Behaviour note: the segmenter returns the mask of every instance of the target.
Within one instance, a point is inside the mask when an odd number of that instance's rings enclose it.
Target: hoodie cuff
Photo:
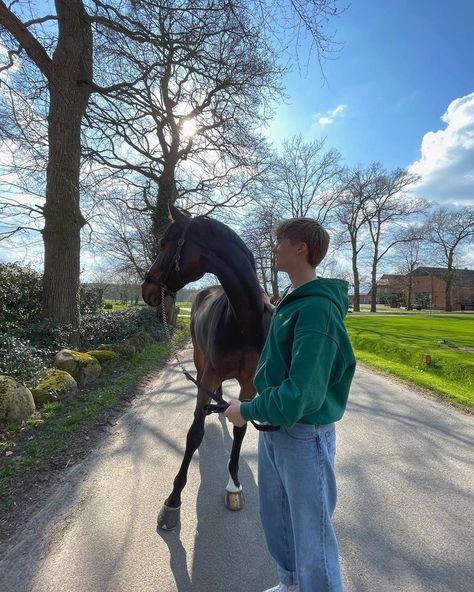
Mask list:
[[[240,413],[243,419],[247,421],[253,419],[251,413],[251,401],[245,401],[241,403],[240,409]]]

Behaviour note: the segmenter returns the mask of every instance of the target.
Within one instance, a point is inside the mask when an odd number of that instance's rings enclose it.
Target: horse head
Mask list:
[[[201,278],[205,272],[203,250],[196,241],[193,222],[193,218],[186,215],[174,206],[170,205],[170,214],[173,222],[166,231],[160,243],[160,251],[157,258],[145,276],[142,286],[142,296],[145,302],[152,306],[160,306],[163,292],[167,295],[174,295],[187,284]]]

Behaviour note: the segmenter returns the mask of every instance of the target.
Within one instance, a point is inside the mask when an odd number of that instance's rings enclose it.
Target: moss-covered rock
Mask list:
[[[77,382],[68,372],[61,370],[55,369],[48,372],[48,373],[32,391],[34,400],[37,405],[42,405],[47,402],[57,401],[72,393],[77,390]]]
[[[0,424],[3,425],[12,422],[16,423],[25,420],[33,414],[36,408],[31,391],[22,384],[14,379],[10,377],[2,375],[0,378]]]
[[[100,351],[107,350],[115,352],[120,356],[125,357],[132,355],[147,345],[156,341],[150,334],[145,331],[141,331],[119,342],[108,344],[101,344],[95,349]]]
[[[120,356],[125,357],[135,354],[138,350],[139,349],[136,345],[126,340],[123,341],[115,345],[115,350]]]
[[[137,346],[131,343],[126,340],[120,342],[111,344],[107,344],[99,345],[96,349],[103,350],[110,350],[117,353],[120,357],[126,357],[134,354],[137,350]]]
[[[155,341],[151,335],[145,331],[141,331],[129,337],[126,341],[134,345],[139,349],[141,349],[147,345]]]
[[[100,349],[96,350],[93,350],[86,352],[90,355],[96,359],[101,364],[117,360],[119,356],[117,352],[107,349]]]
[[[99,362],[89,354],[72,350],[64,349],[55,354],[54,366],[60,370],[68,372],[76,380],[78,387],[83,388],[88,386],[96,381],[101,372],[101,367]]]

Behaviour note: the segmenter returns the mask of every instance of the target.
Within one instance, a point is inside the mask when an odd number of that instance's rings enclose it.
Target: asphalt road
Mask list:
[[[136,399],[101,445],[82,464],[71,468],[66,481],[54,491],[49,502],[28,524],[0,563],[0,591],[14,592],[258,592],[275,583],[275,573],[260,530],[256,497],[256,431],[249,427],[243,449],[240,473],[247,505],[241,512],[228,512],[222,502],[227,479],[226,464],[232,441],[226,423],[216,415],[208,418],[205,439],[193,461],[183,499],[181,529],[171,532],[156,532],[156,517],[179,465],[195,399],[195,389],[172,364],[150,386],[149,394]],[[362,368],[357,371],[347,412],[339,424],[337,466],[340,496],[335,518],[340,544],[346,592],[471,592],[474,588],[473,534],[474,482],[473,460],[474,418]],[[225,397],[237,395],[235,383],[224,384]]]

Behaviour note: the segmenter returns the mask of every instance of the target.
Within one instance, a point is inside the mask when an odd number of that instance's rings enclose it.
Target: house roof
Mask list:
[[[454,285],[461,287],[474,287],[474,270],[470,269],[456,269],[454,272]],[[431,276],[436,277],[446,282],[448,272],[447,268],[431,267],[422,266],[414,270],[413,276]],[[376,284],[381,287],[387,286],[391,286],[395,288],[399,287],[403,281],[409,275],[395,274],[383,274]]]
[[[383,274],[380,279],[380,280],[384,279],[388,279],[390,280],[395,279],[399,279],[405,277],[403,274]]]
[[[454,281],[457,286],[474,286],[474,270],[466,269],[456,269],[454,272]],[[448,273],[448,268],[424,267],[418,267],[413,273],[413,275],[427,275],[437,277],[445,281],[447,277]]]
[[[401,274],[383,274],[380,278],[377,283],[382,285],[385,284],[403,279],[405,276]]]

